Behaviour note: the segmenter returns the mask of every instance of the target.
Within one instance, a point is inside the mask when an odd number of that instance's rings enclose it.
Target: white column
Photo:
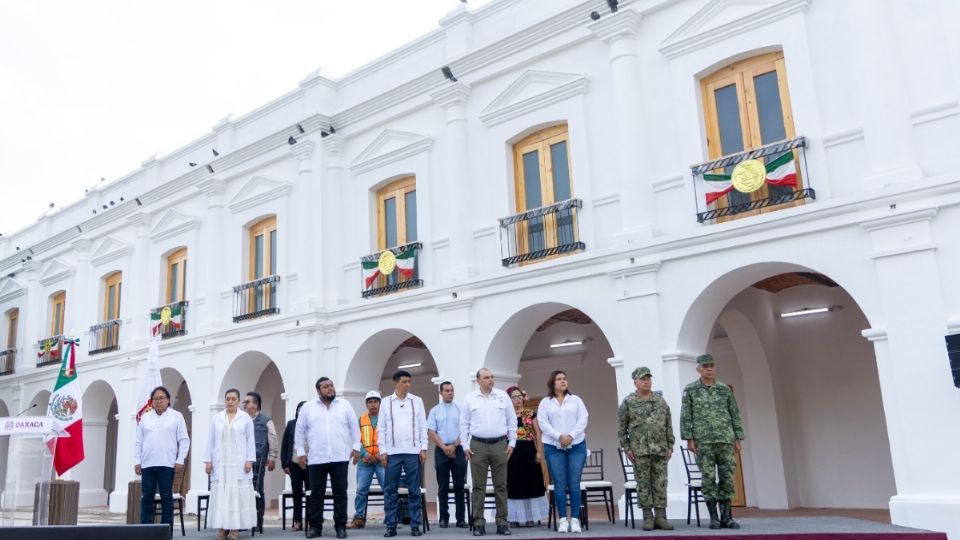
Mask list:
[[[343,251],[343,244],[340,239],[342,226],[346,221],[342,196],[343,191],[342,187],[344,171],[343,152],[347,140],[340,134],[332,134],[322,139],[322,144],[325,154],[321,201],[321,222],[322,242],[325,247],[322,259],[322,289],[323,303],[330,308],[346,301],[344,286],[352,286],[343,282],[343,267],[346,255]],[[359,282],[352,285],[359,288]]]
[[[664,396],[671,409],[671,416],[676,442],[674,449],[674,455],[668,466],[668,517],[678,519],[685,517],[685,510],[687,506],[686,474],[680,448],[687,445],[681,438],[679,425],[680,421],[682,391],[686,385],[698,378],[696,358],[698,354],[686,351],[673,350],[663,352],[660,356],[663,368],[662,380]],[[700,515],[707,515],[706,505],[700,505]]]
[[[187,511],[196,513],[197,493],[207,491],[207,478],[203,457],[206,447],[211,417],[217,412],[220,401],[219,390],[213,378],[214,374],[214,346],[202,346],[194,349],[195,360],[193,377],[189,377],[193,402],[190,407],[192,414],[190,462],[190,470],[185,473],[190,475],[190,484],[191,488],[186,497]]]
[[[649,153],[650,143],[646,134],[654,129],[652,123],[645,118],[639,97],[641,80],[637,48],[637,36],[642,16],[633,11],[626,10],[603,18],[588,25],[589,29],[608,44],[613,93],[611,107],[615,128],[616,174],[620,187],[620,207],[622,222],[621,241],[629,243],[651,237],[654,233],[655,213],[653,183],[654,179],[650,175],[653,160]]]
[[[125,287],[123,305],[126,317],[130,324],[121,328],[121,336],[125,336],[123,340],[134,348],[146,347],[149,331],[149,316],[150,310],[153,306],[149,298],[149,292],[154,288],[148,285],[148,271],[150,255],[150,240],[148,235],[150,222],[149,214],[137,213],[127,218],[128,222],[134,227],[136,235],[135,246],[133,254],[130,276],[123,276],[128,284],[139,284],[135,286]]]
[[[448,380],[454,384],[456,394],[460,400],[473,389],[475,381],[475,373],[481,366],[477,364],[477,359],[472,356],[474,350],[472,338],[473,331],[471,314],[473,298],[454,300],[436,307],[441,331],[439,349],[430,351],[434,358],[438,371],[438,378],[433,382],[437,383]],[[497,386],[505,390],[504,381],[498,379]]]
[[[138,363],[142,363],[145,357],[141,357],[132,361],[125,362],[120,365],[120,384],[114,386],[117,403],[117,436],[118,446],[116,456],[115,490],[110,498],[109,508],[111,512],[124,513],[126,509],[128,483],[136,478],[133,468],[133,448],[136,426],[135,413],[138,408],[136,391],[138,391],[137,368]]]
[[[291,312],[298,313],[310,311],[316,306],[322,277],[322,256],[324,247],[321,211],[323,204],[322,192],[318,176],[314,171],[314,155],[317,144],[314,140],[304,138],[298,140],[297,144],[290,146],[290,151],[298,160],[298,178],[292,194],[288,198],[287,231],[281,231],[281,237],[286,238],[288,242],[280,244],[284,259],[288,263],[284,269],[286,275],[296,274],[296,279],[286,284],[281,283],[281,287],[288,287],[287,297]]]
[[[225,209],[224,198],[225,182],[218,178],[208,178],[198,184],[198,188],[206,195],[207,205],[206,215],[202,221],[201,230],[202,243],[197,250],[199,268],[205,269],[200,274],[200,296],[194,300],[191,307],[198,307],[198,327],[201,333],[207,333],[225,324],[220,294],[223,285],[223,225],[225,218]]]
[[[49,326],[44,323],[48,303],[46,298],[41,298],[42,290],[39,281],[40,268],[36,261],[27,261],[22,267],[27,279],[26,288],[26,299],[24,303],[25,309],[21,308],[21,319],[24,325],[22,333],[24,340],[22,360],[18,363],[25,366],[35,365],[36,359],[34,354],[35,346],[39,340],[49,336],[50,330]]]
[[[90,304],[90,290],[95,290],[95,284],[90,282],[90,254],[91,242],[86,239],[80,239],[73,242],[72,246],[76,254],[76,263],[71,290],[67,291],[66,300],[65,331],[74,335],[78,335],[88,329],[88,323],[93,319],[89,318],[94,314]],[[80,351],[84,351],[88,348],[83,346]]]
[[[946,329],[945,293],[942,287],[932,223],[937,211],[930,209],[874,220],[861,224],[870,234],[882,312],[872,319],[882,320],[885,327],[865,330],[863,335],[874,343],[880,384],[897,492],[890,502],[891,518],[894,524],[947,532],[951,538],[960,538],[960,525],[955,518],[960,514],[960,487],[951,482],[944,482],[942,466],[944,449],[960,446],[960,425],[946,420],[930,411],[948,412],[956,410],[957,401],[944,340]]]
[[[475,215],[471,208],[472,197],[471,193],[470,160],[466,106],[470,93],[470,86],[459,81],[431,94],[432,99],[446,110],[445,163],[443,178],[437,183],[444,185],[440,192],[447,203],[445,207],[449,215],[445,221],[449,228],[451,260],[445,262],[443,266],[448,269],[442,278],[444,282],[465,281],[475,274],[473,240],[470,216]]]
[[[655,389],[665,382],[659,360],[661,351],[660,336],[659,294],[656,282],[656,277],[661,265],[658,261],[645,264],[630,264],[607,274],[615,281],[615,295],[618,325],[614,328],[604,329],[616,351],[623,355],[615,360],[622,362],[622,372],[625,376],[617,378],[618,398],[621,400],[634,389],[630,375],[636,367],[645,366],[650,368],[654,377]],[[622,354],[628,350],[630,354]]]
[[[918,180],[923,176],[918,164],[914,147],[913,128],[909,113],[909,96],[904,78],[897,75],[905,70],[900,63],[900,43],[894,38],[896,23],[891,16],[891,3],[886,0],[853,0],[847,3],[850,35],[855,37],[850,40],[852,59],[857,68],[853,70],[859,84],[859,91],[855,102],[859,103],[869,170],[863,179],[864,189],[879,189],[894,183]]]

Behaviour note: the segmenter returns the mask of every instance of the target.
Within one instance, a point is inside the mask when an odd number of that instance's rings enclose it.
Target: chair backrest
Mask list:
[[[702,473],[697,463],[694,455],[687,448],[681,447],[681,452],[685,467],[688,483],[700,483],[702,480]]]
[[[186,476],[186,467],[182,467],[179,471],[175,470],[173,482],[172,487],[172,493],[179,494],[185,497],[184,488]]]
[[[633,481],[634,479],[634,464],[627,455],[626,451],[622,448],[618,448],[622,470],[623,470],[624,478],[626,482]]]
[[[604,460],[604,453],[603,449],[599,449],[595,450],[590,450],[583,468],[581,478],[584,481],[604,481],[604,472],[603,468]]]

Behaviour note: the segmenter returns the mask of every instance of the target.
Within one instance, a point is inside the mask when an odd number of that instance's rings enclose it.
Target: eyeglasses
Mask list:
[[[521,399],[525,396],[521,395],[513,395],[512,394],[511,399]]]
[[[154,397],[153,396],[152,401],[161,401],[169,399],[165,396],[161,396],[159,397]]]

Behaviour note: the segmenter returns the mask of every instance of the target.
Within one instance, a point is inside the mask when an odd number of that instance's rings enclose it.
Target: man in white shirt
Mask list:
[[[438,487],[439,528],[447,528],[449,524],[448,494],[451,483],[454,491],[456,527],[466,529],[464,487],[467,468],[466,459],[460,441],[459,425],[460,419],[460,408],[454,401],[454,385],[449,381],[443,381],[439,387],[441,402],[430,410],[427,420],[428,436],[436,444],[434,456]]]
[[[421,502],[421,470],[427,456],[428,443],[424,405],[422,399],[410,393],[411,377],[409,372],[401,370],[394,373],[395,392],[382,401],[377,428],[377,438],[380,451],[380,459],[386,470],[386,484],[384,488],[385,523],[387,528],[385,537],[395,537],[399,514],[398,491],[401,475],[405,473],[408,492],[408,504],[411,520],[411,536],[422,536],[420,528],[423,522],[423,510]]]
[[[349,403],[337,397],[333,381],[326,377],[320,377],[315,384],[319,399],[305,403],[297,421],[294,440],[294,452],[301,468],[308,469],[311,492],[308,511],[310,529],[306,535],[307,538],[320,537],[322,532],[323,512],[323,500],[329,475],[331,480],[334,504],[334,525],[337,538],[346,538],[348,466],[350,460],[356,463],[359,457],[360,441],[359,423],[356,415]],[[306,444],[308,455],[303,451]]]
[[[158,489],[161,497],[161,521],[173,527],[173,505],[172,486],[175,473],[183,470],[184,462],[189,450],[190,442],[183,416],[177,411],[171,408],[169,391],[161,385],[151,392],[151,409],[142,415],[137,426],[134,447],[134,472],[142,477],[141,523],[154,523],[154,496]]]
[[[496,506],[497,535],[510,535],[507,500],[507,462],[516,444],[517,422],[510,398],[504,391],[494,388],[494,375],[488,368],[481,368],[476,375],[479,388],[467,395],[460,417],[460,438],[465,454],[470,461],[473,484],[472,494],[473,516],[473,536],[485,536],[484,500],[488,468],[492,470]]]

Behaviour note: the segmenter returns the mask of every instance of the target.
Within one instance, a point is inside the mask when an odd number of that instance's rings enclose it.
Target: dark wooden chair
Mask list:
[[[700,527],[699,503],[705,502],[702,492],[702,473],[696,461],[694,454],[684,447],[681,447],[681,453],[683,458],[687,479],[688,504],[687,521],[688,526],[691,522],[691,509],[695,509],[697,526]]]
[[[179,471],[175,471],[174,476],[172,489],[175,517],[178,514],[181,527],[182,536],[185,536],[185,528],[183,514],[185,500],[183,490],[185,479],[185,467]],[[162,504],[159,492],[154,495],[153,508],[155,522],[162,514]],[[171,523],[171,535],[175,524]]]
[[[604,479],[604,453],[603,449],[589,451],[581,479],[581,485],[586,491],[587,505],[591,502],[603,502],[610,522],[615,524],[613,483]]]
[[[634,463],[628,458],[626,451],[622,448],[618,448],[620,461],[624,476],[624,492],[625,496],[624,523],[626,528],[628,521],[632,528],[635,528],[635,502],[637,495],[637,485],[635,479]]]

